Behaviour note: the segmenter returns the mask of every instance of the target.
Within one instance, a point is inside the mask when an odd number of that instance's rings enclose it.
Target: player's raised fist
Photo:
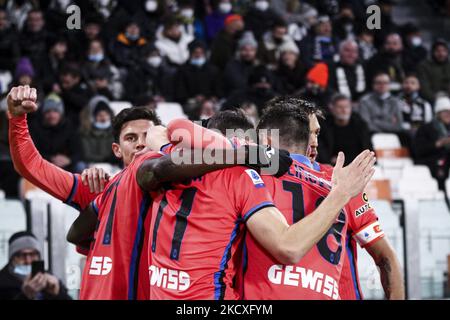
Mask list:
[[[37,106],[36,102],[37,98],[37,92],[35,88],[31,88],[28,85],[24,86],[13,87],[7,96],[7,100],[8,110],[12,116],[20,116],[24,114],[34,112],[37,110]]]

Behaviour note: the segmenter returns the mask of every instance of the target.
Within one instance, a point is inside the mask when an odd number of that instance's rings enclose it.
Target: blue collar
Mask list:
[[[309,159],[309,158],[303,155],[297,154],[293,154],[291,153],[290,155],[292,159],[296,160],[296,161],[301,163],[307,166],[312,169],[314,168],[313,165]]]
[[[320,173],[321,169],[320,164],[318,162],[314,162],[312,165],[314,170],[317,171],[319,171]]]

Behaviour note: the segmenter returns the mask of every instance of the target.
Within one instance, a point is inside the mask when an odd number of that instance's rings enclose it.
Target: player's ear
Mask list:
[[[112,150],[115,156],[120,159],[122,158],[122,155],[120,147],[118,143],[113,142],[112,146]]]

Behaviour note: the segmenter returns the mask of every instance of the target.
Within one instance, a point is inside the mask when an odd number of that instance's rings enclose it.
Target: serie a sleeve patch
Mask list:
[[[365,226],[355,233],[353,236],[357,242],[358,242],[361,247],[365,247],[375,242],[380,239],[384,236],[384,231],[382,230],[380,225],[378,221],[377,221]]]

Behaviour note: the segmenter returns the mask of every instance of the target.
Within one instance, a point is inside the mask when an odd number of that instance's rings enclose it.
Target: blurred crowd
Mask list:
[[[431,44],[423,43],[421,29],[413,23],[398,25],[391,16],[395,0],[140,0],[132,1],[119,0],[81,1],[59,0],[37,1],[0,1],[0,167],[0,187],[9,196],[17,196],[17,179],[9,155],[5,98],[11,86],[28,85],[38,88],[39,112],[29,116],[30,132],[39,151],[49,161],[68,170],[79,172],[94,162],[117,164],[111,151],[112,135],[111,131],[112,101],[128,101],[135,105],[155,109],[160,102],[177,102],[189,118],[195,120],[208,118],[219,110],[241,107],[256,124],[266,102],[277,95],[298,95],[323,107],[325,116],[321,121],[322,130],[319,147],[319,161],[333,164],[339,150],[345,151],[347,163],[364,148],[371,148],[371,134],[382,132],[396,133],[417,163],[429,164],[434,176],[447,175],[450,164],[450,74],[449,45],[437,35]],[[381,9],[381,29],[369,30],[366,25],[366,7],[376,3]],[[68,30],[66,8],[73,3],[81,8],[81,30]]]

